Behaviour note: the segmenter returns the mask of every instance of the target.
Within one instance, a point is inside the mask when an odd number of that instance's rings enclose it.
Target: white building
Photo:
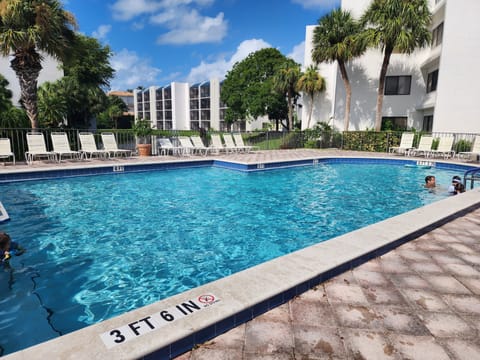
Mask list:
[[[137,89],[134,93],[134,107],[135,119],[142,119],[150,120],[154,128],[165,130],[198,130],[202,128],[207,130],[211,129],[215,130],[226,131],[228,127],[224,121],[226,106],[220,101],[221,83],[218,79],[212,79],[209,81],[189,85],[188,83],[174,82],[167,86],[163,87],[156,87],[152,86],[141,91]],[[259,129],[263,126],[259,119],[258,121],[238,122],[232,125],[231,130],[240,131]]]
[[[431,46],[424,49],[419,49],[410,55],[392,54],[386,81],[383,109],[383,120],[389,119],[403,127],[436,132],[480,133],[479,112],[475,101],[478,91],[475,84],[480,82],[480,74],[476,69],[480,63],[480,23],[477,18],[480,11],[480,1],[472,0],[429,0],[433,17],[431,27],[433,38]],[[346,66],[352,88],[352,98],[349,130],[374,129],[378,80],[383,54],[378,50],[370,49],[361,57],[352,61]],[[319,65],[319,73],[327,80],[327,91],[317,96],[314,103],[311,127],[317,122],[328,122],[339,130],[343,130],[345,91],[342,79],[336,63],[331,64],[323,63]],[[342,0],[341,8],[350,11],[354,17],[359,18],[372,0]],[[312,63],[311,55],[314,26],[307,26],[305,46],[305,68]],[[311,105],[309,99],[305,95],[302,118],[307,119]],[[305,121],[301,127],[307,127]]]
[[[0,57],[0,73],[8,80],[9,84],[8,88],[12,91],[12,102],[14,106],[19,106],[20,95],[21,93],[18,79],[10,64],[11,59],[7,57]],[[44,60],[42,62],[42,69],[39,75],[38,82],[38,86],[45,82],[54,82],[59,79],[63,77],[64,74],[59,65],[59,62],[50,56],[43,53]]]

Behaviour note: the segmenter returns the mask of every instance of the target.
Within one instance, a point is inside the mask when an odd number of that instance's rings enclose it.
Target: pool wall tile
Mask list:
[[[253,318],[254,317],[256,317],[266,312],[271,309],[270,305],[269,304],[269,299],[266,299],[266,300],[259,303],[253,306],[252,311]]]
[[[216,328],[215,324],[203,329],[202,329],[195,333],[195,343],[197,344],[201,344],[217,336]]]
[[[235,327],[235,316],[231,316],[221,320],[215,324],[215,331],[216,335],[219,335]]]
[[[171,345],[167,346],[154,352],[142,357],[141,359],[144,360],[157,360],[170,359],[171,357],[171,350],[170,352]]]
[[[242,324],[252,319],[253,318],[252,313],[252,309],[250,308],[248,308],[244,310],[236,314],[235,314],[234,318],[235,326],[241,325]]]

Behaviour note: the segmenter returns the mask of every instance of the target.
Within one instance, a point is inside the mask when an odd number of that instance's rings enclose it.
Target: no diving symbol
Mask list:
[[[198,301],[204,304],[209,304],[215,301],[215,297],[212,295],[202,295],[198,297]]]

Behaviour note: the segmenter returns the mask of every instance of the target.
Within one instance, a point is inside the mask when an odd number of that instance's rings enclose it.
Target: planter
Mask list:
[[[137,144],[137,147],[139,156],[150,156],[151,154],[151,149],[152,145],[150,144]]]

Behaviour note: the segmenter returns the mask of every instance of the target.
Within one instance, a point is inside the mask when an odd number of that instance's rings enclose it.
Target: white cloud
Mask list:
[[[291,0],[293,4],[294,3],[302,5],[304,8],[309,9],[327,8],[331,8],[340,7],[340,4],[341,0]]]
[[[161,14],[152,19],[153,21],[165,23],[170,31],[160,36],[157,40],[157,44],[194,44],[203,43],[220,42],[226,35],[228,26],[223,13],[219,13],[215,18],[202,16],[195,10],[181,14],[177,13],[173,14],[170,12]]]
[[[92,36],[98,39],[99,40],[105,40],[107,35],[111,30],[112,26],[110,25],[100,25],[97,29],[97,30],[92,33]]]
[[[142,59],[134,52],[123,48],[121,51],[113,55],[111,59],[111,65],[116,71],[115,77],[111,83],[111,88],[114,90],[123,90],[136,88],[140,84],[147,87],[159,83],[157,78],[161,71],[161,70],[152,66],[149,59]]]
[[[261,49],[271,47],[271,45],[261,39],[252,39],[243,41],[237,48],[236,51],[229,59],[225,56],[220,57],[216,61],[209,63],[203,61],[197,66],[191,69],[186,81],[190,83],[195,83],[207,80],[211,78],[217,78],[221,80],[225,77],[226,73],[232,68],[235,63],[243,60],[251,53]]]
[[[290,53],[286,56],[292,59],[296,62],[303,66],[304,61],[305,43],[303,40],[302,42],[294,46],[294,47],[291,53]]]
[[[117,0],[111,7],[113,13],[113,17],[118,20],[130,20],[140,15],[153,13],[157,11],[163,7],[163,2],[154,0]]]
[[[212,5],[215,0],[118,0],[111,6],[114,19],[127,21],[142,16],[142,20],[134,23],[134,29],[139,29],[148,16],[150,24],[159,25],[167,29],[167,31],[159,36],[157,40],[158,44],[191,44],[220,42],[226,36],[228,25],[222,12],[218,13],[215,17],[205,16],[200,13],[199,9]]]

